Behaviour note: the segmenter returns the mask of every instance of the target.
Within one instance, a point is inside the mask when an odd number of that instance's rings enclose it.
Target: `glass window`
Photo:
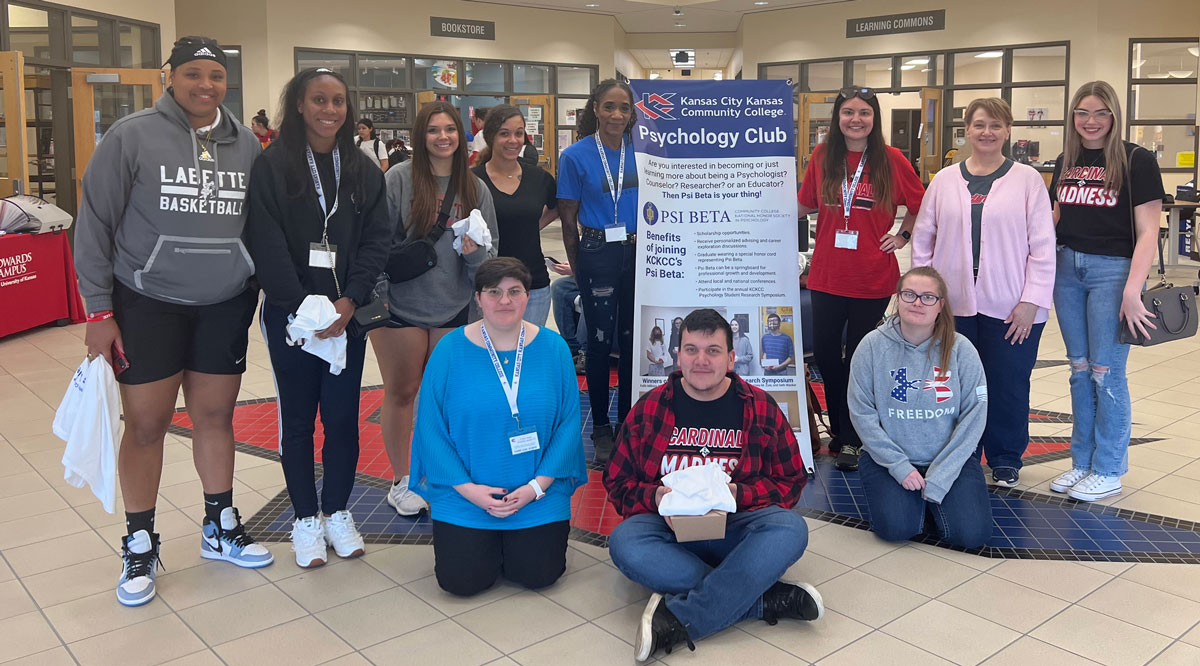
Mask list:
[[[241,86],[242,82],[242,60],[241,49],[238,47],[224,47],[223,45],[222,50],[226,54],[227,66],[227,85],[232,86]]]
[[[841,61],[832,62],[812,63],[807,65],[807,90],[812,92],[837,91],[843,87],[843,65]]]
[[[1052,162],[1061,154],[1063,147],[1063,126],[1033,127],[1012,127],[1010,142],[1010,154],[1014,160],[1034,166],[1042,166],[1047,162]]]
[[[550,67],[545,65],[529,65],[515,64],[513,68],[513,93],[540,93],[545,94],[550,92]]]
[[[1174,168],[1190,166],[1189,161],[1193,159],[1196,148],[1196,139],[1194,127],[1181,126],[1137,125],[1131,126],[1129,140],[1142,146],[1156,153],[1160,168]],[[1194,155],[1188,156],[1189,151]]]
[[[115,61],[112,40],[113,22],[109,20],[90,18],[78,15],[72,15],[71,22],[71,39],[72,61],[79,64],[92,65],[110,65]]]
[[[1012,82],[1033,81],[1065,80],[1067,76],[1066,69],[1067,53],[1065,45],[1054,46],[1014,49],[1012,60]]]
[[[864,86],[879,89],[891,88],[892,58],[877,58],[866,60],[854,60],[853,65],[852,84],[858,86]]]
[[[414,71],[415,87],[427,89],[459,89],[459,61],[452,60],[414,59],[415,73]]]
[[[359,94],[357,106],[358,116],[369,118],[376,124],[399,124],[404,125],[411,124],[412,120],[413,97],[411,93],[394,93],[367,92]]]
[[[1130,111],[1131,121],[1169,119],[1185,119],[1194,116],[1197,100],[1197,84],[1164,84],[1138,84],[1131,86],[1132,90]]]
[[[580,94],[585,95],[590,94],[593,87],[592,78],[593,69],[589,67],[572,67],[558,66],[557,71],[557,93],[562,94]]]
[[[157,43],[157,30],[135,24],[119,23],[119,30],[120,45],[118,63],[122,67],[156,69],[160,67],[162,63]]]
[[[587,98],[563,98],[559,97],[557,102],[558,112],[558,126],[573,126],[577,124],[578,115],[585,106],[587,102]]]
[[[1065,89],[1061,86],[1044,87],[1013,88],[1011,96],[1011,107],[1015,121],[1050,121],[1061,122],[1063,118],[1063,111],[1065,104]]]
[[[223,104],[234,116],[240,122],[244,116],[243,109],[242,89],[239,87],[229,87],[226,92],[226,96]]]
[[[408,71],[408,62],[406,58],[367,56],[360,56],[358,60],[359,72],[359,85],[363,87],[390,88],[409,88]]]
[[[35,58],[48,59],[52,57],[51,47],[50,16],[46,10],[10,4],[8,10],[9,43],[12,50],[22,51],[26,58]]]
[[[326,68],[341,74],[348,82],[352,80],[351,58],[349,54],[328,53],[313,51],[296,51],[297,72],[312,68]]]
[[[1200,49],[1198,42],[1143,42],[1134,44],[1131,65],[1132,78],[1150,78],[1157,79],[1180,78],[1191,78],[1196,76],[1200,58]]]
[[[473,61],[467,61],[465,65],[466,77],[466,91],[506,91],[506,75],[507,65],[500,63]]]
[[[957,90],[952,92],[952,110],[950,118],[951,122],[962,122],[964,119],[965,110],[971,101],[978,98],[997,97],[1001,97],[1001,93],[1000,89],[972,89],[970,90]]]
[[[962,85],[996,83],[1000,83],[1002,79],[1002,62],[1003,50],[991,50],[989,51],[974,51],[957,53],[953,54],[953,83],[957,86]]]
[[[920,55],[916,56],[904,56],[900,57],[901,87],[926,87],[930,85],[931,75],[937,66],[938,56]]]
[[[799,79],[799,65],[792,64],[786,65],[772,65],[763,67],[763,78],[777,80],[790,80],[796,83]],[[810,78],[811,74],[812,65],[810,65]],[[840,67],[839,69],[839,81],[840,79]]]

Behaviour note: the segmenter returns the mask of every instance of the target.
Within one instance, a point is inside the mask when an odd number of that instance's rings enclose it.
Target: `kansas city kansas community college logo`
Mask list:
[[[642,112],[644,117],[650,120],[676,120],[675,116],[671,113],[676,105],[672,100],[677,93],[642,93],[642,99],[634,105]]]
[[[647,202],[643,208],[643,218],[648,225],[655,225],[659,220],[659,212],[655,205],[651,202]]]

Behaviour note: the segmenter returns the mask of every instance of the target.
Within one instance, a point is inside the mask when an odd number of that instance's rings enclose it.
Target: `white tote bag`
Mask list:
[[[119,444],[120,410],[118,390],[113,370],[104,356],[89,360],[84,360],[76,371],[58,408],[52,427],[54,434],[68,443],[62,461],[65,470],[64,479],[73,486],[82,488],[87,483],[107,513],[114,513],[115,505],[117,453]]]

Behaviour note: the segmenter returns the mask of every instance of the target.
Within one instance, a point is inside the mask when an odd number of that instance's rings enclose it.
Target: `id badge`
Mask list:
[[[854,230],[838,230],[835,234],[835,248],[857,250],[858,231]]]
[[[331,264],[331,260],[336,264],[336,245],[330,245],[327,252],[325,245],[321,243],[310,243],[309,262],[309,267],[320,268],[334,268]]]
[[[624,225],[618,226],[605,227],[605,234],[606,242],[624,242],[626,239],[626,231]]]
[[[512,454],[517,455],[541,449],[536,429],[532,428],[520,428],[514,431],[510,431],[508,435]]]

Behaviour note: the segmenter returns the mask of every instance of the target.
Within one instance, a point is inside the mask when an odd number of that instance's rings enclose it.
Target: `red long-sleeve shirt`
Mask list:
[[[786,418],[773,398],[764,391],[747,383],[735,374],[730,373],[736,393],[743,401],[743,430],[746,434],[739,461],[731,475],[736,488],[735,498],[738,512],[747,512],[773,505],[791,508],[798,500],[807,478],[797,441]],[[604,475],[603,482],[612,504],[623,517],[646,513],[658,513],[654,495],[661,484],[660,476],[662,460],[673,433],[675,421],[672,405],[678,370],[668,381],[648,393],[634,405],[618,434],[614,451]]]

